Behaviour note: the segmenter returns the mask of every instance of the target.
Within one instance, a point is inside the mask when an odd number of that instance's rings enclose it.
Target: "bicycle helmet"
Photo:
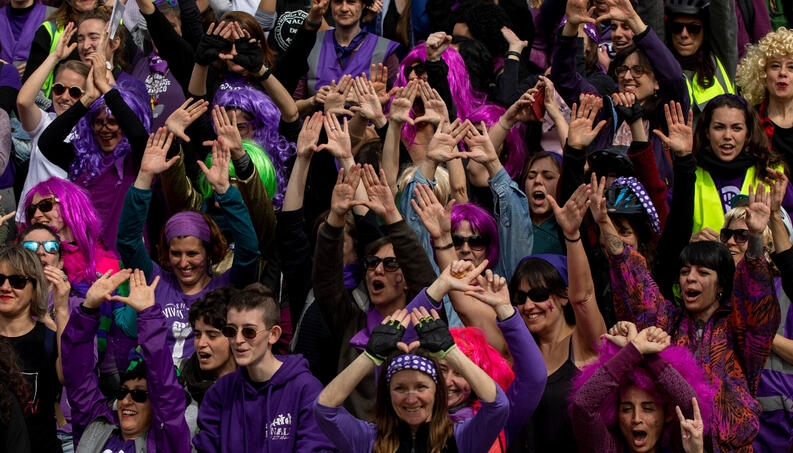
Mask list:
[[[649,218],[652,228],[658,233],[660,233],[660,221],[656,210],[649,196],[640,182],[634,177],[620,177],[613,182],[611,186],[607,188],[605,194],[607,210],[609,214],[632,215],[645,215]]]
[[[709,0],[665,0],[665,10],[667,15],[681,14],[692,15],[698,15],[711,5]]]
[[[256,168],[269,197],[272,198],[276,191],[277,184],[275,170],[271,161],[267,153],[261,146],[254,142],[249,140],[243,140],[243,147],[250,157],[253,164]],[[212,190],[211,186],[207,181],[205,176],[202,172],[199,179],[199,189],[205,199],[209,199],[212,195]],[[233,162],[230,162],[229,171],[230,178],[236,178]],[[212,157],[210,153],[205,160],[205,165],[211,169]]]
[[[590,170],[594,172],[599,176],[607,176],[614,173],[617,177],[623,176],[630,176],[634,175],[633,163],[628,156],[628,146],[609,146],[611,147],[593,151],[587,156]]]

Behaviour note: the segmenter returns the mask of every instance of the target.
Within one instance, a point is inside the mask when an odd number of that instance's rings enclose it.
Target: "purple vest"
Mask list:
[[[397,49],[398,43],[389,40],[370,33],[368,33],[361,44],[352,54],[346,66],[342,68],[335,51],[333,30],[323,31],[318,33],[316,40],[308,59],[309,70],[307,76],[308,95],[313,96],[320,87],[330,84],[332,80],[338,81],[346,74],[358,75],[362,73],[369,74],[370,64],[384,63],[387,57]]]
[[[29,13],[19,36],[14,36],[12,30],[10,15],[10,5],[0,9],[0,43],[2,43],[0,50],[0,58],[10,63],[27,61],[34,36],[38,28],[44,21],[47,7],[43,4],[37,3]]]

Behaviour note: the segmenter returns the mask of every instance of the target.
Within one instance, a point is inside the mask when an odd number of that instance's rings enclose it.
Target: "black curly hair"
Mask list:
[[[4,339],[0,338],[0,423],[5,424],[9,423],[13,399],[14,397],[21,408],[24,401],[26,401],[29,395],[28,384],[23,375],[16,358],[16,353],[13,347]]]
[[[503,56],[506,52],[508,48],[508,44],[501,32],[501,27],[506,26],[512,28],[512,22],[510,18],[503,8],[492,3],[483,3],[478,0],[466,0],[460,6],[452,15],[452,27],[456,23],[465,23],[473,37],[484,44],[488,51],[495,56]]]

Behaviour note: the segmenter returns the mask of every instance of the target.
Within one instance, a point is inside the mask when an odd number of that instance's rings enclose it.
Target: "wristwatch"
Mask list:
[[[112,66],[110,62],[106,60],[105,65],[107,69],[108,70],[112,70]]]

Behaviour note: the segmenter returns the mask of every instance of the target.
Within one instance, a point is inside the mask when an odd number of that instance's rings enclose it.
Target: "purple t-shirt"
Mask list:
[[[744,175],[734,179],[723,179],[711,173],[711,177],[712,177],[720,195],[723,207],[725,213],[731,209],[731,201],[734,196],[739,194],[744,181]],[[789,215],[793,214],[793,188],[789,181],[788,187],[781,205]]]
[[[135,453],[135,443],[134,439],[125,441],[118,434],[114,434],[105,444],[100,453]]]

